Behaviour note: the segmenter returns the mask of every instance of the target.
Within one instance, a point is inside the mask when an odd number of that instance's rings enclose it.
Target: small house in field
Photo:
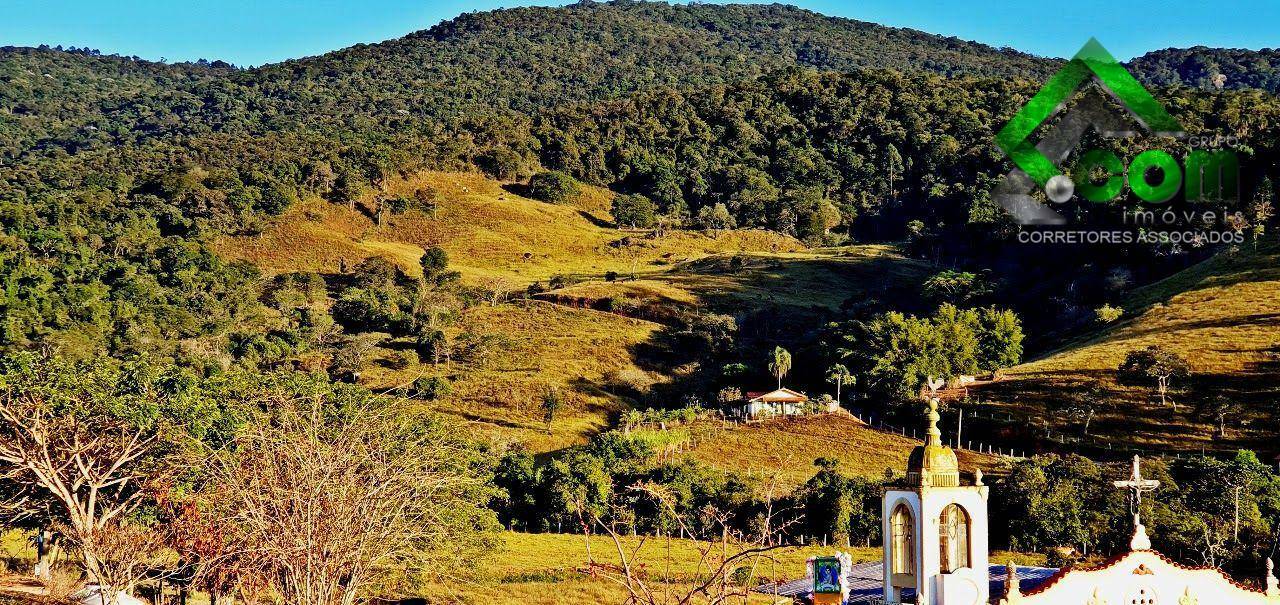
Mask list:
[[[804,413],[809,399],[805,394],[786,388],[780,388],[774,391],[764,392],[748,392],[743,400],[735,404],[731,404],[727,412],[729,416],[737,418],[750,420],[782,416],[800,415]]]

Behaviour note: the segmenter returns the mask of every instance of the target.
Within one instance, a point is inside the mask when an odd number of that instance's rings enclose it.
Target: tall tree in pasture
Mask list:
[[[713,237],[717,237],[721,231],[732,229],[737,226],[737,221],[723,203],[717,203],[713,206],[704,206],[697,212],[696,222],[699,227],[711,233]]]
[[[615,222],[619,227],[626,226],[633,229],[651,227],[656,219],[656,205],[643,195],[633,194],[620,194],[615,196],[611,204],[611,213]]]
[[[781,388],[782,380],[790,371],[792,367],[792,358],[790,352],[780,346],[775,346],[771,354],[768,366],[769,371],[777,380],[778,388]]]
[[[542,392],[540,403],[540,407],[544,415],[544,420],[548,434],[551,434],[551,426],[555,419],[557,413],[562,409],[564,402],[559,389],[553,386],[549,386]]]
[[[1175,352],[1158,345],[1152,345],[1142,349],[1130,351],[1118,368],[1119,376],[1123,381],[1136,384],[1154,384],[1159,394],[1162,406],[1168,404],[1167,393],[1173,381],[1189,377],[1191,369],[1189,363]],[[1174,401],[1174,411],[1177,412],[1177,405]]]
[[[433,246],[426,249],[420,259],[420,265],[424,280],[431,282],[448,268],[449,260],[449,256],[445,250],[437,246]]]
[[[977,358],[979,367],[984,370],[993,372],[1021,363],[1024,337],[1021,321],[1016,313],[1011,310],[989,307],[978,310],[977,340]]]
[[[260,410],[252,422],[244,423],[227,445],[193,452],[203,478],[176,522],[179,551],[199,562],[196,579],[242,592],[265,587],[285,602],[306,605],[348,605],[374,597],[395,597],[396,586],[446,573],[486,547],[497,520],[485,505],[495,495],[491,486],[492,460],[440,419],[420,413],[356,387],[329,383],[305,375],[268,378],[243,395]]]
[[[528,192],[531,198],[555,204],[564,204],[576,200],[581,193],[581,189],[577,181],[567,174],[557,171],[547,171],[535,174],[530,180],[528,186]]]
[[[1214,423],[1215,431],[1214,436],[1219,439],[1225,439],[1227,420],[1238,413],[1242,408],[1241,404],[1235,399],[1226,395],[1219,394],[1210,398],[1199,407],[1199,412]]]
[[[841,402],[841,390],[843,386],[849,386],[856,383],[856,378],[844,364],[833,364],[828,369],[826,376],[826,380],[835,385],[837,390],[836,397],[837,404]]]
[[[1083,435],[1087,437],[1093,420],[1098,412],[1106,407],[1110,394],[1107,390],[1095,382],[1090,386],[1079,391],[1070,399],[1070,407],[1067,413],[1077,418],[1081,422]]]

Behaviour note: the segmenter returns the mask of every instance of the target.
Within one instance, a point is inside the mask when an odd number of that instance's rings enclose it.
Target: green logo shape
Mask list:
[[[1091,38],[1077,54],[1045,84],[1043,88],[1024,106],[996,136],[996,143],[1012,161],[1041,187],[1045,187],[1051,178],[1062,174],[1056,165],[1027,139],[1041,124],[1064,107],[1067,100],[1092,76],[1096,77],[1104,89],[1126,108],[1143,127],[1157,135],[1182,136],[1185,130],[1118,61],[1095,39]]]

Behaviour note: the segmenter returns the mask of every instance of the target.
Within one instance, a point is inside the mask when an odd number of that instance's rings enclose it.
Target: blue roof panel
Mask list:
[[[850,593],[847,605],[871,604],[883,599],[883,568],[881,562],[869,562],[854,565],[845,574]],[[763,584],[755,588],[755,592],[782,597],[788,597],[806,602],[811,602],[812,578],[802,578],[785,582]],[[1021,591],[1026,592],[1039,586],[1056,573],[1058,569],[1024,566],[1018,566],[1017,570]],[[992,599],[1003,597],[1007,573],[1005,565],[990,565],[989,570]],[[914,597],[914,591],[906,590],[903,597],[910,598]]]

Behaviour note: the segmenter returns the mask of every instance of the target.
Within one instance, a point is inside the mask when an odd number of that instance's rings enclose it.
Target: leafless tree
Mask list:
[[[699,556],[695,565],[685,571],[692,574],[692,580],[686,583],[671,582],[670,561],[666,562],[667,571],[659,578],[652,578],[646,570],[653,566],[643,560],[642,549],[651,538],[638,537],[628,546],[615,522],[608,522],[595,515],[593,521],[611,540],[619,563],[615,565],[590,562],[590,573],[614,581],[628,592],[627,605],[687,605],[693,603],[716,605],[735,602],[748,603],[761,563],[777,563],[776,555],[795,546],[775,539],[769,535],[770,531],[785,532],[787,527],[802,520],[791,511],[775,511],[771,505],[765,514],[769,517],[759,535],[749,536],[733,529],[727,513],[709,506],[697,512],[703,527],[715,530],[701,534],[690,527],[689,518],[677,512],[670,495],[660,484],[644,483],[630,487],[632,492],[652,500],[674,519],[681,535],[689,536]],[[790,518],[784,522],[775,522],[773,517],[785,514]],[[670,534],[663,539],[669,542],[675,538]]]
[[[161,567],[168,553],[162,533],[128,521],[117,519],[98,527],[90,535],[74,530],[65,532],[71,539],[71,545],[78,549],[93,548],[95,563],[91,574],[101,588],[99,594],[104,604],[114,603],[119,593],[131,594],[147,572]],[[92,540],[91,545],[83,542],[86,537]]]
[[[210,524],[220,532],[216,539],[200,541],[198,578],[236,587],[269,586],[283,602],[300,605],[352,605],[374,585],[446,568],[462,556],[484,518],[476,503],[485,478],[466,469],[474,454],[441,427],[420,427],[413,418],[386,406],[358,405],[336,421],[321,401],[281,401],[268,421],[251,423],[237,437],[233,447],[210,456],[205,506],[214,513]],[[236,568],[239,577],[230,582],[224,577],[228,566]]]
[[[511,281],[502,276],[495,276],[484,280],[481,289],[485,298],[490,306],[495,306],[506,300],[510,297],[514,287]]]

